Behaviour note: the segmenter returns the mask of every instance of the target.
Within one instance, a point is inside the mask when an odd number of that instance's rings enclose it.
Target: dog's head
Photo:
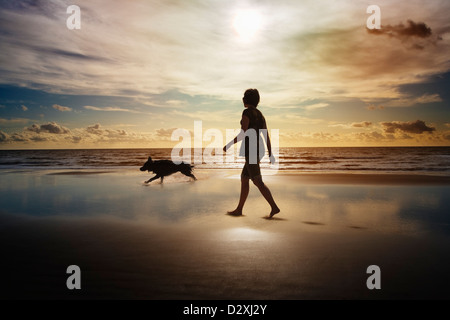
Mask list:
[[[152,171],[153,165],[153,161],[150,156],[147,161],[140,169],[140,171]]]

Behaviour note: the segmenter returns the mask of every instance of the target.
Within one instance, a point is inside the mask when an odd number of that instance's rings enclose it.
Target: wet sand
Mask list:
[[[450,185],[444,177],[394,176],[316,175],[282,174],[264,177],[282,211],[271,220],[263,219],[271,210],[252,185],[243,217],[229,217],[225,212],[234,208],[239,196],[238,172],[196,171],[199,181],[193,182],[179,174],[166,178],[164,186],[155,181],[148,186],[142,183],[149,175],[132,172],[101,172],[81,175],[61,172],[1,172],[0,242],[2,247],[2,299],[106,299],[381,299],[449,299],[450,237],[449,201]],[[81,290],[66,289],[66,267],[73,264],[78,265],[82,271]],[[366,285],[368,265],[378,265],[381,270],[381,290],[369,290]]]

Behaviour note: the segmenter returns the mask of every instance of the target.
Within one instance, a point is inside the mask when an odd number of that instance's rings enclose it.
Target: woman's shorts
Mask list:
[[[241,177],[245,177],[253,180],[255,178],[259,176],[261,176],[260,167],[259,163],[253,164],[249,164],[248,161],[246,161],[241,174]]]

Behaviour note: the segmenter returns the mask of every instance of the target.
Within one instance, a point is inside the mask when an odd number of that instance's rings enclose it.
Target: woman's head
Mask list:
[[[257,89],[247,89],[244,94],[243,101],[245,106],[246,105],[252,105],[256,107],[258,106],[260,99],[259,93]]]

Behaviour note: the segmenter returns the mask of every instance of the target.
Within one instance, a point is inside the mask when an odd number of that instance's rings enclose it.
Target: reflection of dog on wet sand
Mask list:
[[[178,164],[178,165],[169,160],[158,160],[154,161],[149,157],[147,162],[140,168],[140,171],[146,171],[150,172],[151,171],[155,173],[156,175],[144,183],[149,183],[156,179],[160,178],[162,183],[165,176],[168,176],[174,173],[179,172],[187,176],[197,180],[195,176],[192,173],[192,168],[194,167],[189,164],[184,163]]]

